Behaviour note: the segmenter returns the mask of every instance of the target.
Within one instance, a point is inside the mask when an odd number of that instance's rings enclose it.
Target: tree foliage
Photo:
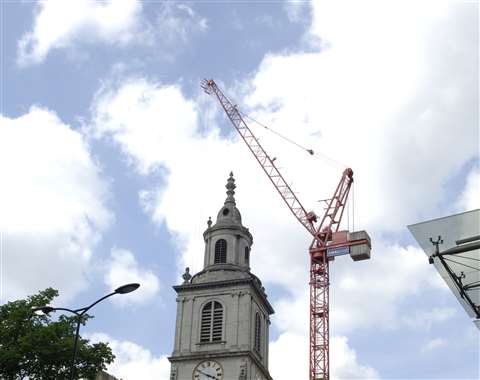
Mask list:
[[[10,302],[0,306],[0,379],[10,380],[27,379],[65,379],[69,378],[73,346],[76,329],[77,319],[75,315],[70,316],[62,315],[55,321],[48,315],[37,315],[32,313],[32,308],[49,305],[54,298],[58,296],[58,290],[49,288],[34,295],[30,296],[25,300]],[[112,363],[114,356],[108,344],[102,343],[90,344],[89,340],[79,337],[76,364],[75,378],[94,379],[97,372],[106,369],[106,364]],[[82,320],[82,325],[91,317],[86,314]]]

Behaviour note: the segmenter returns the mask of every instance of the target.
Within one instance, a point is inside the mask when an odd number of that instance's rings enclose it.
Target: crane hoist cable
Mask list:
[[[242,116],[263,127],[269,131],[273,133],[290,143],[309,153],[309,154],[313,156],[315,152],[311,149],[309,149],[290,139],[276,131],[264,124],[256,120],[250,116],[241,112],[240,112]]]
[[[239,112],[243,117],[248,119],[253,122],[263,127],[263,128],[276,135],[288,142],[307,152],[311,156],[321,161],[326,161],[326,162],[343,169],[347,168],[348,166],[328,156],[321,153],[316,153],[311,149],[307,148],[287,137],[278,132],[248,115],[240,111]],[[320,158],[316,155],[320,155],[323,159]]]
[[[238,113],[243,117],[257,124],[272,133],[310,154],[314,158],[323,162],[326,162],[333,166],[340,167],[343,169],[347,168],[348,166],[328,156],[321,153],[316,153],[311,149],[307,148],[287,137],[278,132],[272,128],[260,122],[254,118],[245,113],[241,111],[237,108]],[[352,221],[352,228],[354,231],[355,221],[355,213],[354,190],[355,184],[353,181],[352,186],[352,199],[348,199],[348,210],[347,208],[348,216],[348,224],[350,228],[350,220]],[[350,219],[350,208],[352,210],[352,214]],[[316,155],[319,154],[323,159],[323,160]],[[272,159],[275,160],[276,158]]]

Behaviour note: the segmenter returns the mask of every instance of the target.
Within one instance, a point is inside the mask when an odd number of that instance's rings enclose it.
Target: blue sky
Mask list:
[[[237,204],[254,238],[251,270],[262,279],[276,312],[272,319],[270,373],[277,380],[308,377],[308,236],[284,205],[215,102],[199,88],[200,79],[212,77],[247,114],[319,153],[317,160],[252,124],[266,149],[278,158],[279,165],[306,208],[322,212],[318,200],[330,196],[346,163],[355,171],[355,229],[367,229],[373,240],[372,260],[355,263],[343,256],[331,266],[331,357],[333,379],[476,379],[479,375],[479,333],[409,234],[405,225],[479,207],[480,190],[478,107],[478,1],[395,1],[239,2],[79,1],[1,1],[2,45],[0,155],[0,229],[2,233],[0,302],[5,303],[53,285],[61,294],[56,306],[82,307],[124,282],[139,281],[143,286],[132,295],[114,297],[91,311],[95,316],[82,331],[93,339],[108,340],[118,358],[109,371],[125,379],[168,380],[175,319],[175,294],[171,286],[179,283],[185,265],[200,271],[203,261],[203,234],[208,216],[215,216],[224,201],[227,175],[233,170],[237,183]],[[353,228],[352,212],[344,226]]]

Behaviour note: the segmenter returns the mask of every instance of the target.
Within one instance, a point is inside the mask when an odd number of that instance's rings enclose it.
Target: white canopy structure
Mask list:
[[[475,319],[474,322],[480,330],[480,209],[470,211],[411,225],[408,228],[428,257],[430,264],[432,263],[470,317]]]

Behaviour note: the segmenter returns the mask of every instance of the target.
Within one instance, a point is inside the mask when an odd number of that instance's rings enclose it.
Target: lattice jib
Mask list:
[[[260,165],[295,216],[300,222],[311,234],[315,236],[315,228],[311,222],[307,220],[305,210],[276,167],[257,139],[246,124],[236,106],[232,104],[228,98],[223,94],[213,80],[207,80],[202,82],[202,87],[206,92],[215,94],[233,125],[237,130]]]

